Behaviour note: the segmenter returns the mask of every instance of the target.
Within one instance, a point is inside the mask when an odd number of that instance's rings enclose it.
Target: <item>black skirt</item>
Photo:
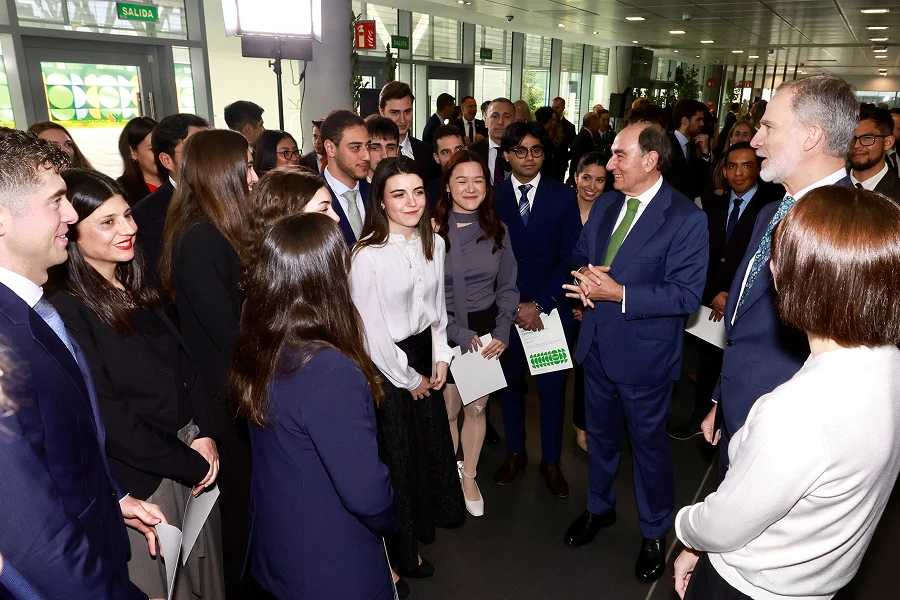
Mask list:
[[[493,331],[496,326],[496,322],[499,310],[496,304],[492,304],[491,306],[484,310],[468,313],[468,329],[475,331],[478,336],[483,336]],[[447,381],[448,384],[456,384],[448,368]],[[452,348],[459,345],[451,340],[448,345]]]
[[[431,390],[430,395],[415,401],[408,390],[394,386],[386,377],[382,376],[384,397],[377,411],[378,440],[380,457],[390,470],[399,525],[398,531],[386,538],[389,557],[395,570],[414,571],[418,564],[417,541],[427,544],[435,541],[435,527],[456,527],[465,522],[465,509],[443,396],[440,391]],[[407,356],[410,367],[429,379],[432,372],[432,342],[430,328],[396,344]]]

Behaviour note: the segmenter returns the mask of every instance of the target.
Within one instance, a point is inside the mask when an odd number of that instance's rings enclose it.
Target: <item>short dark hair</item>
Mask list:
[[[491,104],[491,101],[489,100],[485,100],[480,106],[480,111],[483,112],[485,111],[487,107]]]
[[[69,164],[68,157],[62,150],[35,134],[7,128],[0,128],[0,204],[6,207],[13,215],[20,215],[26,202],[42,185],[40,172],[47,168],[58,172],[64,170]]]
[[[749,150],[753,152],[756,157],[757,163],[760,167],[762,163],[762,157],[759,156],[749,142],[739,142],[739,143],[731,145],[726,151],[722,159],[722,164],[726,165],[731,152],[739,150]]]
[[[603,167],[606,171],[607,160],[601,152],[597,151],[591,151],[584,154],[577,163],[575,170],[576,173],[581,173],[587,166],[597,165]]]
[[[376,114],[372,114],[365,119],[365,123],[369,136],[373,139],[382,139],[386,140],[393,139],[399,142],[400,136],[398,126],[390,119]]]
[[[444,138],[453,136],[458,137],[464,142],[464,134],[454,125],[445,124],[438,127],[434,133],[431,140],[433,149],[436,154],[438,151],[438,141]]]
[[[880,133],[884,135],[891,135],[894,125],[893,119],[889,111],[878,107],[874,105],[865,105],[861,105],[859,121],[868,120],[874,121]]]
[[[606,114],[610,114],[610,111],[604,108],[597,111],[596,110],[596,114],[599,116],[602,116]]]
[[[697,100],[691,99],[682,99],[677,102],[674,107],[672,113],[672,128],[677,130],[681,126],[682,118],[690,119],[699,112],[706,114],[708,110],[705,104]]]
[[[739,111],[740,108],[740,104],[736,102],[734,102],[730,104],[730,111]]]
[[[331,140],[336,146],[340,144],[344,131],[352,127],[361,126],[365,127],[366,125],[363,119],[357,114],[348,110],[334,110],[324,120],[320,129],[322,140]]]
[[[900,114],[900,107],[895,107],[897,108],[893,108],[889,111],[892,115],[895,114]]]
[[[659,125],[664,129],[667,129],[669,125],[667,116],[665,110],[657,105],[648,102],[640,105],[630,111],[628,119],[628,124],[645,123],[655,123]]]
[[[319,118],[321,119],[313,119],[311,122],[313,127],[317,128],[321,130],[322,125],[324,121],[324,119]]]
[[[498,103],[505,103],[513,108],[513,115],[515,112],[515,103],[509,99],[505,97],[499,97],[490,101],[490,105]]]
[[[824,186],[810,192],[790,210],[777,227],[772,239],[771,262],[778,295],[777,305],[780,316],[786,324],[816,336],[833,340],[844,346],[882,346],[900,344],[900,305],[897,301],[897,292],[900,288],[900,205],[882,194],[852,187]]]
[[[451,95],[447,93],[443,93],[438,96],[436,102],[436,106],[438,111],[443,110],[449,106],[455,106],[455,98]]]
[[[545,128],[534,121],[512,123],[504,132],[501,143],[501,149],[507,152],[518,146],[526,136],[530,135],[538,139],[542,146],[546,148],[549,144],[549,138]]]
[[[672,145],[664,128],[657,123],[647,122],[642,122],[636,126],[643,127],[638,137],[638,144],[641,150],[644,155],[650,152],[656,152],[658,157],[657,170],[664,173],[672,164],[673,156]]]
[[[388,101],[403,99],[409,96],[414,103],[415,98],[410,87],[407,83],[400,81],[393,81],[386,84],[381,90],[379,97],[379,108],[384,109]]]
[[[593,123],[597,123],[599,126],[599,115],[593,111],[585,113],[582,120],[582,127],[585,128],[589,127]]]
[[[240,131],[245,124],[255,125],[262,120],[264,109],[257,104],[249,101],[239,100],[225,107],[224,112],[224,117],[227,125],[231,130]]]
[[[544,106],[537,109],[534,113],[534,121],[543,126],[547,125],[555,114],[556,114],[552,107]]]
[[[464,104],[468,99],[476,100],[475,99],[474,97],[470,95],[466,95],[459,101],[460,105]]]
[[[159,158],[160,154],[164,153],[172,157],[178,144],[187,138],[190,127],[209,128],[209,123],[203,118],[194,114],[180,113],[164,117],[154,129],[151,135],[151,143],[157,165],[159,176],[164,179],[170,172],[163,166]]]

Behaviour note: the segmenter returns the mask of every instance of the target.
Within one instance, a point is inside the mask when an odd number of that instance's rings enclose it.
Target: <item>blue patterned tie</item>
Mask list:
[[[527,195],[533,186],[529,184],[518,186],[521,194],[518,206],[521,217],[524,225],[527,226],[530,215],[530,209]]]
[[[753,284],[758,275],[770,258],[771,254],[771,241],[772,233],[775,227],[786,214],[795,202],[794,198],[788,194],[782,201],[777,211],[771,220],[761,240],[757,251],[754,256],[747,280],[738,302],[736,311],[740,309],[747,296],[748,292]]]
[[[65,326],[59,314],[50,302],[43,296],[33,308],[37,313],[51,328],[65,345],[73,356],[75,357],[74,347],[73,347],[66,331]]]

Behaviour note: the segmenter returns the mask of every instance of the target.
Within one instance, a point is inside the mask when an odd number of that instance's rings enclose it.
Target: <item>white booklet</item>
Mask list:
[[[544,314],[539,315],[545,328],[539,331],[528,331],[516,326],[517,331],[521,339],[530,371],[534,375],[556,371],[569,369],[573,366],[568,346],[557,308],[548,315]]]
[[[507,384],[500,362],[499,358],[487,359],[481,354],[481,350],[491,342],[492,337],[489,333],[480,337],[482,348],[474,352],[469,351],[463,355],[459,347],[453,348],[453,357],[450,368],[462,399],[463,405],[467,405],[476,400],[497,390],[505,388]]]
[[[726,340],[726,332],[724,319],[717,322],[709,319],[712,309],[701,305],[699,310],[689,316],[685,331],[718,347],[724,349]]]

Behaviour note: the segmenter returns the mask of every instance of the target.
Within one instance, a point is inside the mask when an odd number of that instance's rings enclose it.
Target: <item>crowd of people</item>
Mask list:
[[[537,110],[502,97],[482,103],[441,93],[420,141],[411,134],[414,96],[406,82],[390,82],[381,90],[378,113],[365,117],[341,108],[311,121],[314,150],[304,156],[291,133],[264,128],[262,107],[244,100],[226,106],[224,131],[191,113],[131,120],[122,131],[119,148],[125,167],[117,181],[95,170],[63,127],[47,121],[24,131],[0,129],[0,406],[0,597],[19,600],[203,598],[406,598],[409,579],[429,579],[437,568],[420,552],[440,528],[462,527],[468,517],[491,518],[478,484],[482,446],[500,437],[489,421],[491,403],[501,408],[506,457],[493,473],[493,483],[507,487],[527,468],[526,433],[540,436],[539,471],[551,496],[565,498],[570,492],[561,464],[568,369],[535,375],[540,431],[526,432],[527,359],[522,337],[557,315],[574,360],[573,427],[590,466],[587,505],[564,533],[563,544],[582,547],[616,521],[615,480],[628,430],[641,535],[634,574],[643,583],[661,579],[671,530],[684,549],[675,563],[674,589],[688,600],[838,598],[858,569],[900,470],[900,174],[895,144],[900,137],[900,111],[859,104],[849,84],[825,75],[782,83],[768,102],[756,102],[743,119],[733,104],[720,129],[711,106],[686,98],[661,107],[639,97],[618,129],[600,104],[583,116],[580,130],[567,120],[562,97]],[[702,435],[720,450],[719,488],[702,501],[676,511],[671,441]],[[724,349],[700,342],[694,410],[686,422],[669,427],[674,382],[681,377],[686,318],[703,305],[727,333]],[[449,367],[455,352],[499,361],[508,386],[491,396],[464,399]],[[220,494],[186,557],[162,556],[157,525],[181,526],[190,499]],[[170,591],[167,577],[173,560],[182,563]]]

